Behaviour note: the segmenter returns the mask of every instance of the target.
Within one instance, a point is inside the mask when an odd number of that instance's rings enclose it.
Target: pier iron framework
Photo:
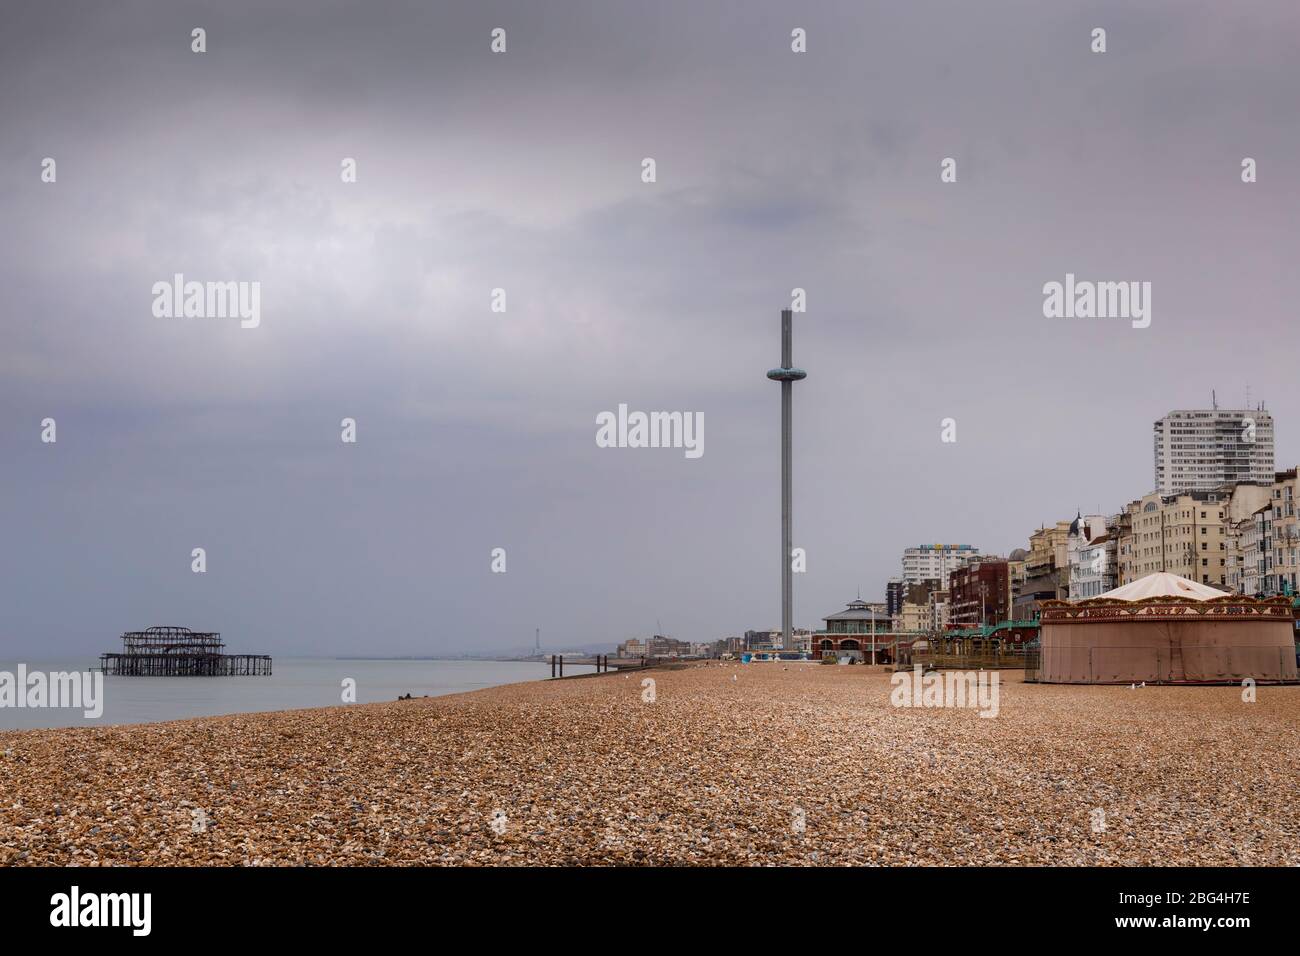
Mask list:
[[[224,646],[219,632],[196,632],[184,627],[154,626],[143,631],[127,632],[122,635],[123,652],[101,654],[101,668],[106,675],[121,676],[269,676],[272,672],[272,659],[269,655],[224,654]]]

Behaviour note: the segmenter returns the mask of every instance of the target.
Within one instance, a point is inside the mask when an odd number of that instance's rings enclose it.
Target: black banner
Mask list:
[[[705,934],[761,935],[771,919],[867,918],[884,933],[901,926],[977,934],[996,926],[1013,933],[1054,933],[1071,940],[1098,939],[1186,940],[1190,935],[1227,944],[1292,928],[1296,873],[1290,869],[655,869],[628,869],[33,869],[11,868],[0,871],[0,891],[9,928],[24,938],[31,934],[110,939],[130,945],[155,941],[225,943],[289,937],[299,942],[400,942],[481,922],[491,934],[562,931],[679,919]]]

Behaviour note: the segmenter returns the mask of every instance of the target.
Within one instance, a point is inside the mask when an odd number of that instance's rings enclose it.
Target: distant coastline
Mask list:
[[[199,717],[332,707],[392,701],[409,694],[412,698],[435,697],[515,683],[549,679],[550,667],[540,660],[426,657],[278,657],[273,675],[255,677],[135,677],[107,676],[103,678],[103,714],[90,720],[83,711],[69,708],[36,709],[0,707],[0,731],[144,724]],[[88,671],[85,659],[27,660],[8,665],[0,659],[0,671],[23,663],[28,671]],[[569,663],[565,676],[595,671],[592,667]]]

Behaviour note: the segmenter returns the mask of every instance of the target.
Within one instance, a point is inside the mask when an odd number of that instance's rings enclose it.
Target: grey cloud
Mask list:
[[[1,638],[10,646],[96,652],[121,629],[171,621],[221,629],[238,644],[281,652],[426,653],[528,645],[533,627],[574,643],[620,639],[662,623],[679,636],[705,640],[777,621],[777,393],[762,373],[778,360],[777,315],[795,285],[809,290],[794,347],[811,377],[796,389],[796,540],[809,553],[809,573],[797,581],[797,623],[807,625],[857,591],[878,596],[906,544],[949,539],[1010,551],[1037,525],[1095,505],[1109,510],[1150,489],[1149,422],[1173,407],[1241,397],[1247,384],[1279,415],[1279,465],[1296,461],[1293,308],[1297,18],[1291,3],[1255,4],[1248,19],[1214,4],[653,4],[282,4],[30,4],[6,8],[0,30],[0,281],[4,286],[0,387]],[[1154,282],[1152,329],[1043,320],[1040,287],[1066,273]],[[263,328],[152,318],[149,286],[173,273],[263,282]],[[703,411],[707,437],[704,458],[595,448],[594,415],[618,405]],[[1107,25],[1112,52],[1089,55],[1086,32]],[[489,56],[487,29],[507,26],[511,52]],[[1260,159],[1260,184],[1237,181],[1241,155]],[[192,25],[209,28],[209,54],[187,52]],[[958,157],[959,184],[939,186],[938,161]],[[36,441],[45,414],[59,418],[58,446]],[[209,547],[209,575],[189,574],[188,552]],[[337,442],[344,414],[360,422],[356,448]],[[788,53],[791,26],[809,29],[809,54]],[[939,444],[939,420],[958,418],[959,444]],[[488,552],[506,546],[510,572],[488,574]],[[59,160],[57,186],[36,179],[44,155]],[[339,183],[341,157],[358,158],[360,182]],[[639,161],[657,158],[660,182],[640,184]],[[509,313],[487,311],[494,286],[508,289]]]

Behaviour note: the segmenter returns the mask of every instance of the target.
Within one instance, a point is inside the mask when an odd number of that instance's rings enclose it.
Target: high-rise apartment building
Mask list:
[[[1256,409],[1236,410],[1222,409],[1174,410],[1154,423],[1155,492],[1162,495],[1208,491],[1240,482],[1271,483],[1274,475],[1274,429],[1272,417],[1262,406]]]
[[[948,575],[969,559],[983,556],[976,547],[968,544],[926,544],[905,549],[902,560],[902,579],[905,584],[916,584],[928,580],[939,581],[941,587],[947,587]]]
[[[900,613],[903,606],[905,586],[901,578],[892,578],[887,582],[886,595],[886,613],[891,619]]]

